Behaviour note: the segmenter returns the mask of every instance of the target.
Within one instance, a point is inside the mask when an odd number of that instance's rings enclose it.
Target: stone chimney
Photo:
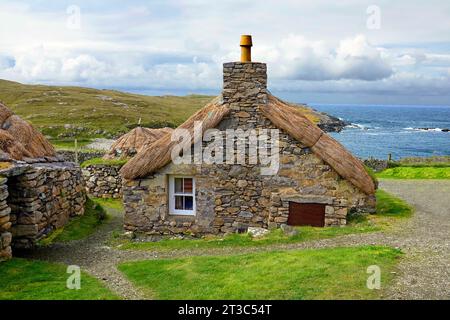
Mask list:
[[[228,103],[233,113],[245,118],[255,118],[258,105],[267,104],[267,68],[265,63],[251,62],[251,52],[252,40],[250,35],[241,36],[241,60],[245,60],[238,62],[229,62],[223,64],[223,89],[222,94],[224,103]]]

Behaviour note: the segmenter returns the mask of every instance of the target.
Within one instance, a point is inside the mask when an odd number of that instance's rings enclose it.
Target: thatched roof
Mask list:
[[[269,103],[260,107],[262,114],[268,118],[277,127],[284,130],[304,145],[311,148],[312,152],[322,159],[334,169],[339,174],[367,194],[373,194],[375,191],[375,186],[372,179],[365,169],[361,161],[354,156],[338,142],[324,132],[317,126],[301,114],[297,108],[284,102],[273,96],[269,95]]]
[[[131,157],[142,150],[142,149],[166,135],[172,133],[173,129],[167,127],[158,129],[153,129],[141,127],[136,127],[129,132],[123,135],[117,139],[111,147],[108,153],[103,157],[106,159],[110,159],[120,157]]]
[[[338,142],[329,136],[316,125],[304,116],[299,108],[288,104],[270,95],[268,104],[260,106],[261,112],[276,126],[285,131],[304,145],[311,148],[312,152],[329,164],[337,173],[368,194],[375,193],[375,185],[360,160],[355,157]],[[128,162],[121,170],[122,176],[126,179],[133,179],[145,177],[171,162],[171,151],[176,142],[171,142],[171,136],[168,135],[147,147]],[[229,110],[228,106],[221,103],[219,98],[217,98],[200,110],[179,127],[193,131],[194,121],[203,121],[203,131],[217,126]]]
[[[176,141],[171,141],[171,135],[165,135],[164,137],[148,146],[129,161],[122,167],[121,172],[122,176],[126,179],[133,179],[146,176],[171,162],[171,152],[173,147],[179,143]],[[203,132],[218,125],[225,115],[229,113],[229,108],[221,103],[221,98],[217,97],[204,107],[198,111],[177,128],[186,129],[190,131],[192,137],[194,137],[193,131],[195,121],[203,121],[202,126]],[[195,143],[194,139],[192,139],[191,144]]]
[[[0,102],[0,150],[2,151],[3,155],[15,160],[22,160],[25,158],[32,158],[55,157],[55,151],[52,145],[48,142],[44,136],[29,123],[16,115],[4,105]]]

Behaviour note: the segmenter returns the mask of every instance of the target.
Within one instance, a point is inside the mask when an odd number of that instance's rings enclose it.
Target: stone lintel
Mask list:
[[[282,195],[280,196],[282,201],[290,201],[300,203],[312,203],[325,204],[332,205],[333,203],[334,198],[329,196],[315,195],[299,195],[294,194],[290,195]]]

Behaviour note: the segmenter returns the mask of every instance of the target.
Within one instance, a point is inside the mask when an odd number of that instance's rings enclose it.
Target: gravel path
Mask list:
[[[450,180],[382,180],[381,188],[402,198],[414,206],[416,210],[415,214],[398,234],[398,245],[405,253],[405,257],[399,265],[399,273],[393,285],[388,292],[389,298],[400,299],[450,299]]]
[[[416,211],[413,217],[403,222],[394,231],[349,235],[336,238],[270,246],[270,250],[285,250],[347,246],[374,245],[387,245],[400,248],[405,254],[399,265],[394,282],[385,292],[385,298],[392,299],[450,299],[450,180],[383,180],[380,184],[381,188],[402,198],[415,206]],[[37,249],[27,253],[22,253],[24,257],[79,265],[85,271],[103,280],[110,289],[126,299],[140,299],[144,297],[116,268],[117,264],[126,261],[202,255],[220,255],[268,251],[267,247],[228,248],[193,250],[180,250],[168,252],[134,251],[121,251],[104,245],[115,230],[122,230],[122,216],[120,211],[110,209],[111,219],[94,234],[86,239],[65,244],[56,244],[50,247]]]

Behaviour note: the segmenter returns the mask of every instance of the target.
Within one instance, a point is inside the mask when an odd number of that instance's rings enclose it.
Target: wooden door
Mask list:
[[[303,203],[289,202],[289,208],[288,225],[297,226],[308,226],[323,227],[325,223],[325,204]]]

